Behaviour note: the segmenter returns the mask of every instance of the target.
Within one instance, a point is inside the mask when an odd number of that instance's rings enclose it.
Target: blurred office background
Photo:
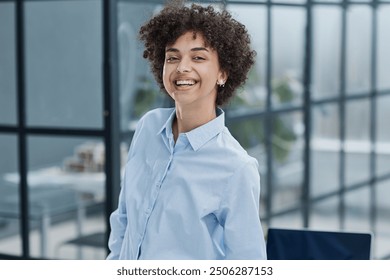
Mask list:
[[[142,55],[143,48],[137,40],[138,28],[152,15],[161,9],[163,1],[153,0],[132,1],[128,0],[0,0],[0,259],[104,259],[107,253],[106,242],[109,233],[108,216],[115,209],[120,186],[120,171],[138,119],[145,112],[153,108],[170,106],[170,102],[158,89]],[[226,1],[200,1],[204,4],[212,3],[219,9],[227,9],[240,21],[246,25],[252,37],[253,48],[258,52],[257,60],[246,85],[226,109],[227,126],[249,153],[259,160],[262,190],[260,214],[265,233],[268,227],[303,228],[337,231],[372,232],[374,236],[373,259],[390,259],[390,0],[266,0]]]

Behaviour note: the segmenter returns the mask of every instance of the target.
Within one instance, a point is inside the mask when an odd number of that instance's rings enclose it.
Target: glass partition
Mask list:
[[[98,128],[103,127],[102,60],[102,42],[101,1],[27,1],[25,5],[25,34],[26,78],[27,125],[51,127],[51,126],[81,128],[81,127]]]
[[[30,136],[28,140],[29,155],[28,170],[28,180],[30,223],[30,251],[32,256],[37,258],[84,259],[104,259],[106,246],[104,242],[106,227],[104,214],[105,208],[105,176],[104,169],[105,163],[104,146],[100,139],[88,138]],[[91,252],[90,248],[83,247],[83,243],[76,241],[83,237],[89,237],[95,234],[100,234],[100,247],[96,246]]]
[[[302,213],[297,210],[290,213],[274,217],[271,222],[271,226],[274,227],[285,228],[298,229],[302,228]]]
[[[322,200],[312,204],[310,208],[310,214],[309,218],[310,222],[310,227],[314,229],[331,231],[335,231],[339,230],[340,226],[339,203],[339,196],[334,196],[329,198]]]
[[[140,117],[149,110],[158,107],[162,107],[164,104],[165,94],[161,93],[153,75],[150,70],[147,60],[143,58],[143,53],[144,49],[141,43],[138,39],[138,33],[141,25],[157,11],[161,9],[161,5],[143,2],[132,2],[122,1],[118,3],[118,30],[117,34],[118,38],[119,72],[120,100],[120,127],[123,132],[134,130],[137,122]]]
[[[301,206],[301,201],[303,186],[303,174],[304,170],[303,157],[303,131],[304,131],[301,112],[294,112],[277,115],[273,118],[272,123],[273,132],[272,137],[272,155],[274,159],[273,173],[272,175],[274,180],[272,200],[272,211],[274,212],[283,211],[290,208]]]
[[[376,118],[377,128],[377,133],[376,138],[377,136],[376,151],[377,155],[376,162],[376,175],[381,176],[385,175],[390,173],[390,133],[389,124],[388,120],[390,119],[390,110],[389,112],[390,104],[390,96],[382,96],[377,98],[377,114]]]
[[[1,153],[0,162],[0,253],[7,254],[17,255],[21,256],[22,252],[21,251],[22,246],[21,239],[20,218],[18,214],[20,206],[20,199],[19,197],[20,187],[18,183],[14,184],[9,181],[11,176],[17,180],[19,179],[18,165],[17,137],[13,135],[4,134],[0,134],[0,155]]]
[[[304,40],[305,18],[305,10],[297,7],[272,7],[272,19],[271,23],[272,31],[272,42],[271,46],[272,52],[272,87],[273,93],[272,98],[273,106],[279,107],[283,105],[302,105],[303,99],[303,73],[304,51],[305,42]]]
[[[0,258],[99,259],[104,259],[107,252],[108,215],[117,206],[108,198],[120,188],[115,182],[107,187],[110,194],[106,196],[106,182],[117,181],[117,158],[123,165],[137,120],[148,110],[172,105],[156,84],[147,61],[142,57],[143,47],[137,38],[139,27],[162,8],[164,1],[39,0],[23,2],[21,7],[12,0],[0,2]],[[390,258],[390,236],[388,199],[390,167],[390,136],[388,126],[390,99],[390,44],[388,28],[390,21],[390,1],[356,0],[341,6],[341,0],[307,1],[301,0],[200,1],[202,5],[214,4],[217,10],[227,9],[248,28],[257,56],[245,87],[237,91],[237,97],[225,108],[227,127],[249,154],[258,160],[261,174],[261,215],[264,227],[309,228],[327,230],[374,231],[375,258]],[[22,228],[20,213],[21,192],[19,168],[24,172],[20,159],[26,159],[27,181],[29,216],[21,219],[28,222],[27,234]],[[103,144],[120,145],[122,141],[121,157],[105,158],[106,148]],[[106,100],[120,105],[118,114],[106,114],[108,122],[104,122],[103,112],[109,105]],[[117,5],[115,10],[105,10],[107,3]],[[28,252],[22,252],[25,242],[29,245]],[[305,76],[304,69],[311,70],[311,76]],[[340,96],[345,84],[346,96]],[[347,189],[339,190],[343,183]]]
[[[339,186],[340,152],[341,147],[339,139],[339,117],[337,104],[331,104],[327,105],[319,105],[312,108],[312,127],[311,150],[311,164],[310,168],[311,172],[310,193],[311,197],[315,197],[338,190]]]
[[[347,11],[347,34],[346,38],[347,42],[346,57],[346,87],[347,93],[358,93],[370,90],[371,57],[372,20],[370,7],[366,6],[350,6]]]
[[[240,111],[245,111],[245,109],[250,109],[265,110],[267,93],[266,84],[267,77],[266,66],[268,51],[266,45],[267,12],[265,6],[243,5],[236,4],[232,5],[228,5],[227,10],[231,12],[234,18],[235,18],[245,25],[251,37],[252,48],[257,52],[255,65],[251,70],[247,81],[243,89],[238,90],[235,97],[229,106],[229,109]]]
[[[353,191],[349,191],[345,194],[346,214],[345,226],[348,230],[352,231],[363,232],[371,232],[370,223],[370,198],[371,200],[370,192],[370,188],[365,187]]]
[[[390,259],[390,254],[389,250],[390,246],[390,224],[388,221],[390,213],[390,207],[388,202],[390,194],[390,181],[388,180],[383,182],[382,182],[377,185],[375,201],[377,206],[376,205],[377,215],[377,225],[375,234],[374,238],[375,242],[374,243],[375,257],[377,258]]]
[[[370,123],[370,105],[368,100],[359,100],[355,101],[349,101],[346,106],[346,139],[344,147],[345,147],[346,161],[346,184],[350,185],[364,181],[368,181],[370,174],[370,154],[371,144],[369,143]]]
[[[390,81],[389,77],[390,69],[390,54],[388,50],[390,49],[390,42],[388,30],[388,26],[390,26],[390,5],[384,5],[379,7],[378,12],[378,45],[377,54],[379,59],[377,61],[377,69],[378,75],[377,79],[378,85],[378,89],[385,90],[390,90]]]
[[[1,2],[0,5],[0,125],[6,124],[15,125],[17,117],[16,88],[16,61],[15,28],[15,5],[11,2]]]
[[[338,96],[340,91],[340,62],[341,56],[340,52],[341,38],[341,10],[336,7],[331,6],[327,7],[321,6],[313,6],[313,37],[312,83],[312,99],[319,99]]]

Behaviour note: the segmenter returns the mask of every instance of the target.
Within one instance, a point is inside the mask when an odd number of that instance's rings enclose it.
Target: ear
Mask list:
[[[223,83],[227,83],[226,82],[228,78],[228,75],[226,71],[222,70],[221,69],[218,75],[218,81],[223,81]]]

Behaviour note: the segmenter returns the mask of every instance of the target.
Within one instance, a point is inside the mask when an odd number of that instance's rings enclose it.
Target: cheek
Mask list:
[[[174,90],[173,86],[170,81],[170,76],[169,67],[168,69],[164,67],[163,70],[163,76],[162,74],[163,83],[165,90],[168,94],[170,96],[174,99]]]
[[[167,87],[169,87],[169,74],[168,70],[165,66],[164,64],[162,75],[163,83],[163,84],[166,90],[168,90]]]
[[[219,71],[219,67],[218,69],[217,65],[211,63],[205,67],[201,69],[201,70],[204,76],[205,76],[210,80],[214,79],[217,80]]]

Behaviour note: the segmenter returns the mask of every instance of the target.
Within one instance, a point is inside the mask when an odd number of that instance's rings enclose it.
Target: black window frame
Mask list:
[[[390,89],[379,90],[377,84],[377,67],[378,57],[377,48],[378,10],[381,6],[390,5],[390,2],[375,0],[364,2],[343,0],[339,2],[328,2],[308,0],[302,3],[263,1],[196,1],[207,4],[219,4],[226,8],[230,5],[257,5],[267,7],[267,39],[266,74],[267,102],[264,110],[252,110],[242,113],[227,110],[227,126],[243,120],[254,119],[264,120],[267,173],[273,174],[272,137],[272,121],[275,117],[292,112],[302,112],[305,130],[303,157],[304,166],[300,205],[277,212],[272,212],[272,199],[274,183],[272,176],[267,176],[266,185],[261,187],[266,189],[265,210],[261,217],[265,227],[271,226],[274,218],[298,211],[302,217],[302,227],[310,227],[310,213],[313,205],[336,197],[339,201],[338,212],[340,218],[339,229],[345,229],[345,197],[347,193],[367,187],[370,191],[370,228],[375,236],[377,226],[376,187],[378,183],[390,181],[390,172],[377,176],[376,158],[377,126],[377,98],[390,96]],[[101,138],[105,145],[106,167],[105,165],[106,183],[105,187],[106,199],[105,217],[107,227],[106,240],[108,240],[109,228],[109,216],[116,207],[120,188],[120,142],[131,139],[134,131],[121,132],[119,126],[119,98],[117,28],[117,6],[119,2],[149,3],[164,4],[161,0],[138,1],[126,0],[95,0],[102,1],[103,66],[102,64],[103,101],[102,116],[104,120],[102,129],[45,127],[26,126],[25,56],[24,4],[32,0],[0,0],[0,2],[10,2],[15,4],[16,59],[17,95],[17,125],[0,125],[0,134],[18,136],[18,156],[20,180],[20,220],[22,243],[22,255],[0,254],[0,258],[9,259],[33,259],[30,255],[28,194],[27,175],[28,136],[95,137]],[[310,195],[311,165],[312,109],[325,105],[336,105],[340,116],[339,139],[341,143],[345,143],[346,105],[356,100],[368,100],[370,105],[370,127],[369,136],[371,147],[369,158],[369,179],[347,186],[345,175],[346,155],[343,145],[339,151],[340,165],[338,177],[339,189],[313,197]],[[303,104],[298,106],[273,107],[271,103],[272,91],[271,81],[272,77],[272,8],[277,6],[298,7],[305,9],[306,24],[304,35],[303,88]],[[340,57],[340,88],[337,96],[319,99],[312,99],[313,43],[313,8],[317,6],[335,6],[342,10]],[[370,90],[353,94],[346,94],[347,10],[354,5],[364,5],[370,7],[372,13],[371,36]],[[390,251],[388,256],[376,256],[385,259],[390,258]],[[90,0],[73,0],[77,1],[92,1]]]

